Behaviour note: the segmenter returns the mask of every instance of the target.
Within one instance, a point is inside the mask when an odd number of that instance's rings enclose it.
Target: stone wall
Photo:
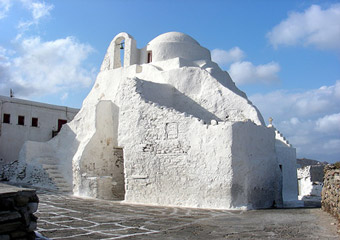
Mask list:
[[[323,210],[331,214],[340,220],[340,169],[338,166],[334,165],[326,165],[324,169],[324,185],[322,191],[322,202],[321,200],[322,208]]]
[[[36,190],[19,188],[8,185],[2,184],[0,182],[0,239],[35,239],[35,235],[34,231],[37,226],[37,218],[32,214],[37,211],[38,205],[38,198],[35,191]]]

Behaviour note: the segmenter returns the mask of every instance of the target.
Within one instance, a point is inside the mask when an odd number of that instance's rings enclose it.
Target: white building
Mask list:
[[[296,149],[292,147],[292,146],[288,141],[272,124],[272,118],[269,118],[270,124],[267,126],[275,131],[275,146],[277,158],[280,170],[282,174],[282,194],[283,202],[285,207],[292,207],[303,206],[303,203],[298,201],[297,197],[298,195],[297,169],[296,158]]]
[[[326,165],[310,165],[308,166],[304,166],[298,169],[297,174],[298,172],[298,181],[299,199],[305,201],[305,202],[312,201],[316,201],[321,202],[321,196],[323,184],[324,170],[324,166]]]
[[[59,132],[63,124],[71,121],[79,110],[77,109],[53,105],[2,96],[0,96],[0,167],[5,164],[9,164],[18,159],[20,149],[21,149],[25,141],[31,140],[29,141],[45,142],[51,139],[53,135]]]
[[[278,148],[274,128],[266,127],[260,112],[235,85],[228,73],[220,69],[216,63],[212,62],[209,50],[203,47],[195,40],[186,34],[175,32],[170,32],[158,36],[141,49],[137,49],[136,42],[129,34],[119,33],[110,44],[93,88],[85,100],[81,109],[74,119],[62,129],[58,136],[45,143],[26,142],[20,154],[18,173],[26,169],[30,169],[20,181],[31,181],[40,170],[47,170],[43,166],[52,162],[57,166],[46,173],[53,180],[53,174],[58,173],[73,190],[74,195],[109,199],[122,199],[126,202],[135,203],[174,206],[228,209],[246,209],[270,207],[274,205],[282,206],[282,194],[289,200],[297,198],[297,186],[285,189],[285,178],[296,178],[296,170],[289,166],[295,159],[295,150],[288,146]],[[120,63],[122,52],[124,63]],[[40,179],[47,176],[41,173]]]

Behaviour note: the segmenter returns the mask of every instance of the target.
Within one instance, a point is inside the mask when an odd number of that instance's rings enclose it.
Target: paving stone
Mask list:
[[[63,239],[67,237],[75,236],[79,236],[79,238],[74,238],[77,239],[82,239],[81,236],[84,235],[90,234],[91,232],[85,230],[79,229],[73,229],[69,228],[71,229],[57,229],[45,231],[38,231],[44,236],[53,239]]]
[[[2,224],[1,223],[0,234],[8,232],[14,231],[20,228],[22,225],[20,221],[16,221],[14,222],[10,222]]]
[[[21,216],[18,212],[14,211],[4,211],[0,212],[0,222],[3,222],[11,220],[20,219],[21,217]]]
[[[100,224],[96,226],[86,228],[89,230],[94,231],[112,231],[110,232],[115,231],[121,229],[122,229],[122,227],[116,223],[103,223],[105,224]]]
[[[40,234],[51,239],[68,239],[73,240],[82,239],[158,239],[166,240],[189,239],[201,240],[214,239],[340,239],[335,226],[330,224],[334,219],[318,208],[310,209],[273,209],[250,211],[205,210],[201,209],[158,207],[125,204],[118,201],[109,201],[89,199],[84,199],[48,192],[38,191],[40,201],[37,214],[38,218],[38,230]]]

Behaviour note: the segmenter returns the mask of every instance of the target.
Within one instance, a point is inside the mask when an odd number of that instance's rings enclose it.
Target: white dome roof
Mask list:
[[[149,42],[150,45],[155,44],[166,42],[184,42],[193,44],[198,45],[200,45],[197,41],[188,35],[183,33],[177,32],[167,32],[169,33],[165,33],[158,36]]]

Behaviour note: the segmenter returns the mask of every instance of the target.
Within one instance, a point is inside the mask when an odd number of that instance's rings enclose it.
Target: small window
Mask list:
[[[147,63],[153,62],[152,61],[152,53],[150,50],[148,53]]]
[[[10,114],[3,114],[3,123],[8,123],[9,125],[10,121]]]
[[[24,118],[25,120],[24,116],[18,116],[18,125],[24,125]]]
[[[61,130],[62,126],[63,125],[67,123],[67,120],[62,119],[58,119],[58,132]]]
[[[32,117],[32,127],[38,127],[38,118]]]

